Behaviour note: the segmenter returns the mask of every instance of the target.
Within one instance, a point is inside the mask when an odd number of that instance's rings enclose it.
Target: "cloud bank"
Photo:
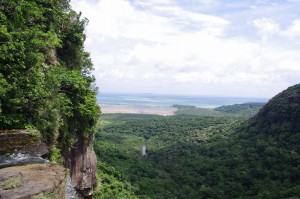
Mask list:
[[[97,0],[73,0],[72,5],[75,10],[82,12],[83,16],[88,18],[86,49],[91,52],[92,58],[95,68],[94,72],[100,92],[130,92],[196,95],[270,97],[289,86],[298,83],[300,79],[300,17],[297,10],[300,6],[299,1],[255,1],[243,2],[229,1],[225,4],[217,0],[185,0],[181,1],[159,0]]]

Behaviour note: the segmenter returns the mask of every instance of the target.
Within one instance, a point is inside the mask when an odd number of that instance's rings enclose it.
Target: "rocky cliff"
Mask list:
[[[35,135],[35,134],[25,130],[20,129],[18,130],[0,130],[0,139],[1,143],[0,148],[0,155],[7,154],[17,151],[21,153],[26,153],[34,156],[38,156],[38,157],[46,155],[48,152],[48,146],[40,140],[39,136]]]
[[[86,143],[81,139],[79,140],[78,140],[74,147],[71,151],[71,175],[72,181],[75,186],[80,193],[86,198],[91,198],[91,197],[93,193],[93,187],[96,183],[96,177],[97,161],[95,153],[91,142]]]
[[[81,137],[79,137],[76,143],[72,147],[68,147],[63,150],[64,162],[65,167],[71,171],[71,178],[73,184],[81,195],[85,198],[91,198],[93,193],[93,188],[96,184],[96,177],[97,161],[95,153],[92,145],[93,139],[92,137],[87,140]]]
[[[49,163],[48,160],[41,158],[48,155],[48,146],[42,142],[38,134],[24,130],[2,130],[0,133],[0,188],[0,199],[16,199],[36,197],[49,194],[54,197],[61,198],[65,198],[65,190],[69,173],[67,169],[56,164]]]
[[[96,182],[96,157],[92,145],[92,138],[88,141],[84,141],[84,139],[79,139],[71,148],[67,156],[65,156],[66,168],[50,162],[41,157],[48,157],[48,147],[40,140],[39,136],[25,130],[7,130],[3,131],[0,131],[0,169],[0,195],[0,199],[8,198],[12,199],[25,198],[31,198],[40,194],[51,194],[58,198],[66,198],[65,192],[68,176],[71,176],[72,184],[81,195],[84,198],[92,198],[93,188]]]
[[[95,128],[100,112],[96,97],[97,89],[95,85],[95,79],[92,74],[93,66],[89,53],[85,51],[84,46],[85,37],[84,31],[88,21],[71,8],[70,1],[66,0],[37,1],[33,0],[20,1],[6,0],[0,2],[0,64],[0,130],[30,129],[40,133],[39,138],[32,134],[21,131],[5,131],[0,137],[0,150],[4,147],[0,161],[1,167],[26,165],[34,163],[43,163],[42,158],[47,158],[53,162],[66,162],[66,167],[71,173],[72,180],[79,191],[86,197],[91,197],[93,185],[95,181],[96,159],[93,151],[91,138],[95,132]],[[65,147],[69,152],[64,155]],[[45,151],[48,145],[50,152]],[[61,161],[62,153],[65,160]]]

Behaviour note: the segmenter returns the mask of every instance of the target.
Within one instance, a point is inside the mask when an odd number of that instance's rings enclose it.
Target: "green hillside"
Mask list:
[[[126,119],[118,116],[114,117],[104,115],[101,120],[102,124],[96,135],[95,150],[104,169],[99,168],[99,174],[106,179],[102,181],[103,192],[98,197],[103,198],[127,198],[122,196],[123,193],[128,196],[140,198],[241,198],[300,198],[300,151],[299,147],[300,139],[300,133],[298,129],[300,121],[298,112],[300,92],[300,86],[296,85],[277,95],[264,106],[256,116],[248,120],[234,117],[210,117],[182,115],[165,117],[135,118],[131,116]],[[141,156],[143,143],[147,146],[147,156]]]
[[[262,108],[265,103],[246,103],[242,104],[238,104],[222,106],[215,108],[214,111],[216,111],[229,114],[233,114],[239,116],[244,116],[248,117],[253,116]]]
[[[265,134],[270,134],[276,137],[285,135],[286,136],[294,136],[300,133],[300,128],[300,84],[297,84],[280,93],[273,98],[261,109],[257,115],[250,120],[249,129],[250,132],[257,132],[255,133],[261,132]],[[292,141],[292,139],[289,140]]]
[[[237,104],[231,105],[222,106],[215,108],[204,108],[192,106],[180,105],[173,105],[173,107],[177,108],[176,114],[179,115],[188,115],[203,116],[222,117],[226,116],[237,117],[249,117],[253,116],[263,107],[264,103],[256,103],[254,102],[252,103]]]

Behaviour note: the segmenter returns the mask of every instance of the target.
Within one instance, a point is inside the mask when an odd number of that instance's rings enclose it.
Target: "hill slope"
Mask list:
[[[273,98],[261,109],[257,115],[250,120],[250,125],[253,131],[259,131],[264,133],[276,135],[281,134],[296,134],[300,132],[300,84],[297,84],[280,93]]]
[[[255,115],[259,110],[259,109],[263,107],[264,103],[256,103],[255,102],[251,103],[237,104],[231,105],[221,106],[214,109],[214,111],[216,111],[229,114],[233,114],[239,116],[245,116],[249,117]]]
[[[218,198],[222,199],[241,198],[300,198],[300,155],[299,108],[300,85],[296,85],[277,95],[264,106],[257,115],[250,119],[242,122],[233,117],[208,117],[179,115],[170,117],[142,118],[133,120],[109,116],[103,118],[105,123],[96,135],[96,151],[102,164],[109,168],[109,171],[102,170],[103,179],[110,178],[109,182],[103,180],[103,185],[106,189],[103,194],[112,194],[114,190],[110,184],[117,175],[109,177],[112,169],[119,176],[118,180],[124,181],[123,188],[130,184],[130,194],[134,194],[139,198]],[[141,156],[141,147],[145,141],[147,145],[148,156]]]
[[[201,116],[222,117],[243,117],[248,118],[253,116],[263,107],[264,103],[254,102],[250,103],[238,104],[230,105],[226,105],[214,108],[215,109],[209,108],[204,108],[192,106],[180,105],[173,105],[173,107],[177,108],[176,114],[179,115],[188,115]]]

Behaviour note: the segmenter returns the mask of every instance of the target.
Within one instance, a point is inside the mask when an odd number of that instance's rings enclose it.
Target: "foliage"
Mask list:
[[[218,107],[214,109],[216,111],[225,113],[234,114],[238,116],[244,116],[249,117],[253,116],[262,108],[265,103],[261,103],[255,102],[257,103],[250,103],[238,104],[223,106]]]
[[[279,198],[299,198],[300,180],[300,144],[299,127],[300,121],[299,112],[300,86],[296,85],[276,96],[260,110],[258,114],[249,120],[244,117],[207,117],[191,115],[180,115],[165,117],[122,115],[103,115],[99,124],[99,128],[96,134],[95,150],[100,162],[112,170],[99,168],[105,179],[112,179],[112,176],[119,176],[123,187],[126,183],[133,187],[132,192],[139,198],[221,198],[262,198],[266,199]],[[227,110],[225,111],[239,113],[244,110],[243,106],[222,107]],[[109,186],[112,182],[108,180],[104,195],[112,191]],[[147,148],[147,156],[141,156],[141,150],[145,144]]]
[[[62,158],[61,154],[60,149],[59,149],[54,146],[51,148],[50,149],[50,156],[49,154],[50,158],[50,161],[54,163],[62,163]]]
[[[213,109],[211,108],[204,108],[192,106],[178,105],[173,105],[173,107],[177,108],[176,114],[179,115],[192,115],[201,116],[222,117],[230,117],[228,116],[235,117],[247,117],[247,118],[255,115],[263,105],[263,103],[246,103],[244,104],[238,104],[225,106],[221,106]]]
[[[29,133],[37,138],[40,138],[38,139],[42,138],[42,136],[40,132],[40,131],[37,130],[34,126],[30,125],[26,125],[25,128],[28,133],[29,131]]]
[[[280,93],[273,98],[261,109],[257,115],[250,120],[249,125],[249,129],[248,130],[254,133],[258,133],[257,128],[261,132],[265,134],[270,134],[277,137],[280,136],[282,137],[282,132],[286,132],[283,134],[290,140],[289,136],[296,136],[300,131],[300,88],[300,84],[297,84]]]
[[[121,174],[115,170],[115,168],[108,166],[104,163],[100,162],[98,162],[98,173],[99,179],[98,183],[99,185],[99,190],[94,192],[94,197],[100,199],[113,199],[111,198],[120,199],[133,199],[137,198],[134,193],[135,188],[130,184],[131,183],[122,178]]]
[[[49,1],[39,0],[16,1],[10,0],[0,1],[0,65],[0,129],[6,129],[25,128],[29,126],[40,131],[45,141],[52,145],[58,142],[59,148],[71,146],[78,138],[89,138],[93,135],[99,114],[99,108],[96,102],[95,93],[94,78],[91,74],[93,67],[88,53],[84,51],[84,43],[85,39],[84,30],[88,19],[82,19],[80,14],[78,14],[71,9],[68,0],[53,0]]]
[[[99,160],[103,164],[112,165],[115,172],[133,187],[134,193],[141,198],[171,198],[182,197],[184,182],[178,182],[169,171],[168,169],[176,165],[183,167],[178,170],[188,172],[192,168],[186,169],[184,165],[185,157],[190,158],[191,151],[187,154],[184,154],[186,150],[190,150],[197,146],[201,146],[205,143],[211,142],[215,139],[220,139],[227,135],[225,125],[229,128],[234,128],[241,120],[237,118],[221,118],[189,116],[182,115],[169,117],[155,116],[143,116],[138,120],[139,115],[123,115],[116,114],[114,115],[102,115],[101,121],[109,120],[112,121],[104,126],[99,126],[99,130],[97,134],[94,148]],[[141,156],[143,143],[147,144],[148,156]],[[158,158],[162,158],[166,165],[157,165]],[[102,168],[100,171],[105,173],[109,178],[111,173]],[[179,171],[176,178],[179,178]],[[185,180],[186,176],[181,178]],[[104,194],[110,190],[106,190]]]
[[[192,106],[182,105],[173,105],[173,107],[177,108],[176,114],[179,115],[187,115],[204,116],[208,116],[215,117],[220,116],[220,117],[224,116],[228,116],[228,114],[216,111],[214,109],[208,108],[204,108]]]

